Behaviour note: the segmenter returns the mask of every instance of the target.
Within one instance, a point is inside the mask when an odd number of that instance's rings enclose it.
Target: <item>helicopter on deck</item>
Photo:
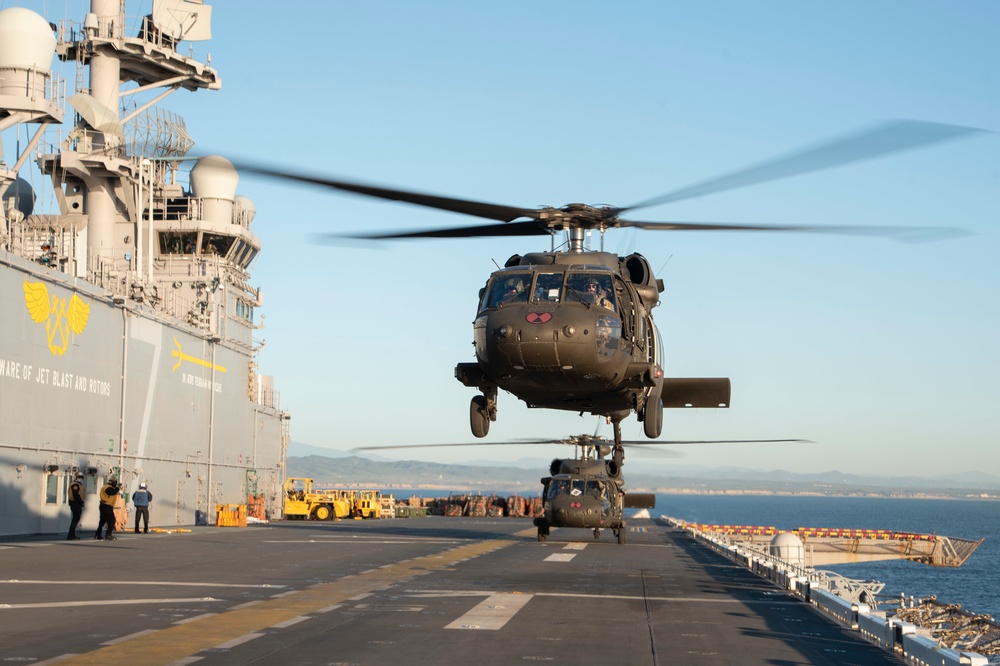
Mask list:
[[[638,221],[622,218],[624,213],[837,166],[911,148],[983,132],[973,128],[900,119],[857,134],[624,207],[571,204],[560,207],[523,208],[375,186],[244,163],[234,165],[241,171],[332,188],[337,190],[494,220],[494,224],[387,233],[326,236],[329,241],[529,236],[550,236],[551,250],[513,256],[489,278],[480,293],[473,329],[476,361],[457,363],[454,376],[463,384],[480,392],[470,402],[470,427],[475,438],[485,437],[497,415],[497,397],[501,388],[533,407],[590,413],[607,418],[614,426],[613,463],[620,468],[624,461],[620,423],[633,412],[643,424],[644,435],[653,440],[662,434],[664,408],[725,408],[730,406],[731,387],[729,378],[669,378],[664,375],[661,342],[651,314],[664,288],[645,257],[636,253],[624,257],[586,248],[585,239],[589,232],[603,233],[614,228],[685,231],[809,232],[879,236],[908,240],[926,240],[958,235],[954,229],[890,226],[797,226]],[[556,250],[556,233],[564,231],[567,241]]]

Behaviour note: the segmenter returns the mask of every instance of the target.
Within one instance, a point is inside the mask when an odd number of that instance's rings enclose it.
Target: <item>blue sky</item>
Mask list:
[[[163,106],[184,116],[198,153],[212,152],[407,189],[526,207],[574,202],[627,205],[897,117],[1000,130],[1000,3],[908,2],[433,2],[215,3],[212,43],[194,45],[222,74],[221,92],[176,93]],[[654,314],[666,346],[668,376],[730,376],[734,386],[730,410],[666,411],[663,439],[808,437],[816,444],[685,446],[682,464],[931,475],[1000,468],[999,315],[1000,136],[991,134],[831,170],[645,210],[637,219],[758,223],[957,226],[973,233],[965,238],[918,245],[873,238],[794,234],[611,232],[605,249],[645,254],[667,287]],[[312,246],[311,234],[365,232],[472,224],[473,218],[243,177],[239,190],[257,205],[254,231],[265,244],[251,280],[265,291],[263,371],[274,374],[297,442],[340,449],[363,445],[471,441],[467,406],[474,392],[452,378],[455,362],[473,360],[472,325],[478,292],[493,268],[513,254],[548,248],[545,238],[397,242],[376,248]],[[488,442],[593,432],[597,417],[528,409],[503,393]],[[540,456],[537,448],[408,450],[405,457],[442,461]],[[641,424],[626,421],[625,438],[641,439]]]

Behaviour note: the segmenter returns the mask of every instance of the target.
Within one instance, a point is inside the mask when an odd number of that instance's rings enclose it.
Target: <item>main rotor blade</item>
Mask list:
[[[523,208],[427,194],[404,190],[370,185],[282,170],[248,163],[234,162],[234,166],[240,171],[275,178],[327,187],[379,199],[402,202],[494,220],[509,222],[522,217],[531,217],[536,213],[534,209]]]
[[[935,143],[959,138],[989,131],[970,127],[911,120],[895,120],[850,136],[716,178],[671,192],[619,209],[618,213],[674,202],[776,180],[874,158]]]
[[[579,446],[581,443],[566,439],[527,439],[515,441],[446,443],[426,444],[364,446],[351,448],[349,452],[357,452],[378,450],[432,448],[473,446],[471,447],[494,446],[529,446],[539,444],[554,444]],[[750,440],[632,440],[621,442],[625,446],[642,446],[661,445],[729,443],[780,443],[784,442],[801,443],[815,443],[811,440],[805,439],[752,439]],[[601,445],[614,446],[614,441],[598,439],[585,444],[590,446]]]
[[[544,223],[534,220],[527,221],[452,228],[443,228],[415,231],[349,235],[324,234],[317,237],[333,243],[346,239],[369,240],[380,240],[426,238],[456,238],[524,236],[535,235],[550,235],[550,231]]]
[[[804,439],[730,439],[728,440],[646,440],[623,441],[623,445],[630,446],[680,445],[697,444],[734,443],[816,443],[812,440]]]
[[[526,441],[483,442],[446,443],[428,444],[395,445],[354,447],[348,452],[358,452],[374,450],[408,449],[429,448],[474,446],[512,446],[516,445],[529,446],[536,444],[555,444],[566,443],[561,440],[528,440]]]
[[[617,223],[618,227],[633,227],[650,230],[699,231],[746,231],[818,233],[822,234],[883,237],[906,242],[921,242],[945,240],[971,235],[967,230],[950,227],[875,226],[827,225],[787,225],[739,224],[708,222],[655,222],[618,219]]]

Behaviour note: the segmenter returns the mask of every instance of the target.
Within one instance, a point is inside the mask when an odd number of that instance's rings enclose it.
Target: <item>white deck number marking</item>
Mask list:
[[[465,614],[444,628],[449,629],[486,630],[499,630],[522,608],[529,602],[533,595],[522,594],[498,593],[490,596]]]

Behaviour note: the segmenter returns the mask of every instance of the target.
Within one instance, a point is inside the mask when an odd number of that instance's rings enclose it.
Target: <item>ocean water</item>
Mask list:
[[[939,601],[961,604],[962,609],[1000,619],[1000,502],[992,501],[782,496],[705,496],[658,494],[656,507],[650,515],[666,515],[692,522],[731,524],[770,525],[780,529],[803,527],[830,527],[908,531],[985,540],[964,565],[958,568],[938,568],[906,561],[893,561],[836,565],[824,567],[850,578],[886,582],[882,595],[923,597],[935,595]]]

